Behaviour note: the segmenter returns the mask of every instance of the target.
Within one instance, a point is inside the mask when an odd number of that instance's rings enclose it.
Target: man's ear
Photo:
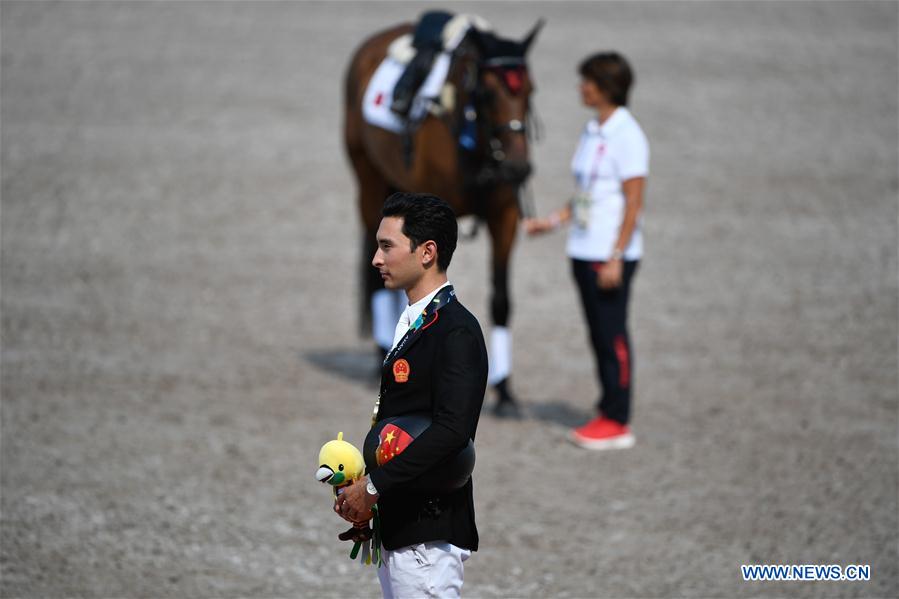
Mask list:
[[[437,256],[437,244],[432,240],[422,243],[422,263],[426,268],[436,264]]]

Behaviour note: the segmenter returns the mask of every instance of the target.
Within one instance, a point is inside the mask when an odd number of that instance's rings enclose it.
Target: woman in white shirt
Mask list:
[[[590,450],[633,447],[634,438],[629,428],[633,363],[627,327],[627,310],[630,285],[642,255],[641,215],[645,184],[649,169],[649,146],[642,129],[626,107],[633,76],[628,62],[617,52],[604,52],[587,57],[579,66],[581,101],[597,115],[585,125],[572,161],[577,190],[569,204],[545,217],[526,221],[525,226],[530,235],[549,231],[570,222],[567,250],[589,328],[602,393],[598,417],[570,432],[571,441]]]

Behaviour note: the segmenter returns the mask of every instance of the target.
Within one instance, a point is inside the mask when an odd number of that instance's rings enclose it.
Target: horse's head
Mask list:
[[[471,103],[477,115],[478,135],[478,153],[481,159],[481,168],[476,177],[478,184],[484,186],[506,183],[516,186],[522,185],[533,171],[529,160],[528,139],[530,120],[530,97],[535,87],[527,67],[526,54],[544,22],[540,21],[522,41],[502,39],[491,33],[472,31],[472,39],[477,51],[474,75],[470,80],[473,84]]]

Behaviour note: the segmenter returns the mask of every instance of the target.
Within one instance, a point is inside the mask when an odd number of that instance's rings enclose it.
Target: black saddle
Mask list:
[[[391,106],[391,110],[404,118],[408,116],[415,94],[429,73],[436,57],[443,49],[442,33],[444,28],[454,15],[444,11],[428,11],[421,16],[414,30],[412,44],[416,51],[415,55],[406,67],[395,86]]]
[[[442,50],[442,32],[447,23],[453,18],[454,14],[444,11],[429,11],[422,14],[414,30],[412,44],[413,48],[420,49],[436,45]]]

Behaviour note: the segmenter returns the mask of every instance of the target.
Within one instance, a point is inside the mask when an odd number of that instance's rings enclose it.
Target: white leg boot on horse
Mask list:
[[[402,290],[381,289],[374,292],[371,299],[372,321],[372,334],[382,361],[392,347],[396,327],[401,313],[406,305],[406,297]],[[380,361],[377,368],[378,377],[380,375]]]
[[[497,402],[494,408],[494,414],[499,417],[517,418],[521,416],[519,404],[509,390],[509,377],[511,370],[511,351],[512,346],[511,333],[506,326],[494,326],[491,332],[489,362],[488,383],[497,390]]]
[[[512,305],[509,293],[509,259],[517,231],[518,221],[517,199],[514,194],[507,198],[507,202],[503,208],[495,208],[501,215],[487,221],[491,232],[493,257],[492,272],[493,291],[490,300],[493,325],[490,341],[488,382],[496,391],[497,399],[493,412],[496,417],[505,418],[518,418],[522,415],[519,405],[512,393],[509,379],[512,365],[512,338],[509,326],[512,309]]]

